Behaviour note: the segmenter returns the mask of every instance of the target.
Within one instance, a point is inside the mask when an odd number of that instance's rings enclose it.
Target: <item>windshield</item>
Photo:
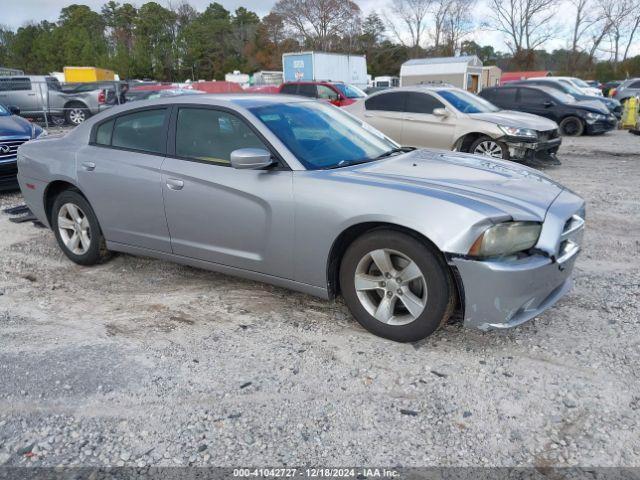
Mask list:
[[[287,104],[276,104],[251,108],[250,111],[276,135],[308,170],[313,170],[331,168],[375,160],[380,156],[399,146],[388,139],[381,133],[334,106],[319,102],[300,102]]]
[[[440,90],[436,92],[456,109],[463,113],[486,113],[499,111],[500,109],[486,100],[482,98],[461,90]]]
[[[572,77],[571,80],[572,82],[582,88],[589,88],[590,86],[584,81],[578,78]]]
[[[351,85],[338,83],[333,85],[347,98],[364,98],[368,95],[357,87]]]
[[[10,115],[10,112],[2,105],[0,105],[0,116],[5,116]]]

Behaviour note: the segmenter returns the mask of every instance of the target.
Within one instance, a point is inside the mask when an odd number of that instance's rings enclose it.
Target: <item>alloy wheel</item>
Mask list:
[[[400,252],[386,248],[372,251],[365,255],[359,262],[356,268],[354,282],[357,295],[360,302],[369,314],[382,323],[390,325],[406,325],[416,320],[423,312],[427,303],[427,287],[425,277],[417,264],[407,256]]]
[[[66,203],[59,209],[57,222],[59,234],[66,248],[75,255],[83,255],[89,250],[91,243],[91,231],[89,222],[85,213],[76,205],[72,203]]]
[[[493,158],[502,159],[503,155],[502,148],[495,142],[490,140],[486,140],[478,144],[474,150],[474,154],[484,155],[489,156]]]
[[[86,119],[86,115],[84,111],[84,109],[76,108],[78,109],[74,109],[70,110],[69,115],[70,122],[77,125],[83,123]]]

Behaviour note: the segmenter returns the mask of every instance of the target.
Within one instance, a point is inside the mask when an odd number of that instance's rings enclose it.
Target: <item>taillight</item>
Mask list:
[[[98,95],[98,103],[100,104],[104,104],[106,101],[106,95],[104,90],[101,90]]]

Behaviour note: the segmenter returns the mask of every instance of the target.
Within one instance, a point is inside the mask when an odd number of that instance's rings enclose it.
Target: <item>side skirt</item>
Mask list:
[[[120,243],[107,241],[106,244],[108,250],[130,254],[136,256],[150,257],[173,262],[229,275],[266,283],[304,293],[327,300],[330,298],[327,289],[261,273],[197,259],[173,254]]]

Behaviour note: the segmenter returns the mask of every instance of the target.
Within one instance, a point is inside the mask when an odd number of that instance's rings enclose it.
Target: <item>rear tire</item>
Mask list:
[[[59,245],[67,257],[75,263],[86,266],[101,263],[109,257],[109,253],[97,219],[93,210],[89,203],[79,192],[72,190],[66,190],[59,194],[54,202],[51,217],[51,225]]]
[[[565,136],[580,136],[584,133],[585,127],[584,122],[579,118],[574,116],[570,116],[565,118],[561,121],[559,125],[561,134]]]
[[[65,119],[68,124],[76,126],[79,125],[88,119],[91,115],[89,109],[82,103],[77,102],[69,105],[65,107]]]
[[[372,231],[355,240],[346,251],[340,266],[340,283],[342,294],[349,309],[357,321],[371,333],[398,342],[415,342],[432,334],[446,322],[452,313],[455,303],[454,287],[446,263],[438,251],[406,233],[381,229]]]
[[[481,136],[474,142],[469,149],[469,153],[479,155],[483,155],[498,159],[509,160],[510,156],[508,146],[504,143],[496,140],[488,136]]]

